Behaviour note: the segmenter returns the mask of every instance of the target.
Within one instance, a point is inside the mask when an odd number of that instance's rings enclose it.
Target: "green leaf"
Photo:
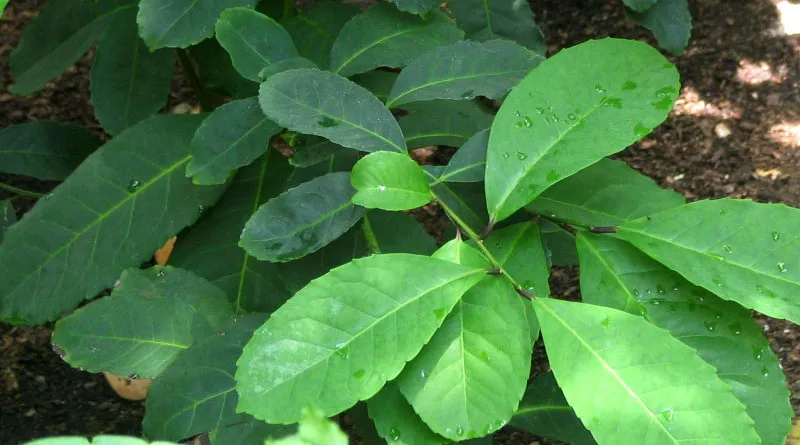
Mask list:
[[[728,444],[756,444],[760,441],[743,406],[732,394],[730,388],[716,376],[715,369],[699,358],[693,349],[676,340],[666,331],[652,325],[641,318],[621,311],[588,304],[538,298],[532,301],[540,323],[550,365],[569,403],[599,443],[634,443],[665,444],[706,441]],[[597,397],[596,388],[603,388],[603,397]]]
[[[629,40],[607,38],[587,42],[562,51],[544,62],[530,74],[511,92],[498,113],[491,130],[487,160],[486,194],[488,207],[492,221],[501,221],[535,198],[551,185],[626,147],[647,134],[667,117],[679,90],[678,71],[657,50],[643,43]]]
[[[181,234],[169,259],[170,264],[193,271],[224,291],[233,304],[235,313],[258,311],[271,313],[291,296],[282,283],[277,264],[257,260],[248,255],[238,244],[242,229],[247,221],[259,206],[282,192],[291,169],[282,155],[274,149],[250,165],[239,170],[229,188],[216,205],[211,209],[194,225]]]
[[[239,414],[247,417],[245,421],[221,427],[209,432],[208,435],[212,445],[228,445],[232,444],[241,445],[263,445],[266,438],[280,437],[296,432],[296,425],[271,425],[245,414]]]
[[[623,3],[628,7],[636,11],[642,12],[646,10],[655,4],[659,0],[623,0]]]
[[[578,261],[577,252],[575,244],[575,237],[557,225],[549,221],[544,220],[539,222],[542,240],[546,248],[548,259],[552,266],[567,266],[578,265]]]
[[[178,355],[198,340],[224,325],[234,315],[225,295],[216,287],[187,271],[170,267],[156,266],[148,270],[128,269],[122,275],[111,296],[99,299],[79,309],[56,323],[52,343],[63,351],[62,358],[74,367],[84,368],[90,372],[107,372],[117,375],[153,378],[159,375]]]
[[[291,57],[274,63],[266,67],[259,72],[258,77],[261,81],[265,81],[274,75],[285,71],[297,69],[319,69],[319,67],[311,61],[302,57]]]
[[[422,255],[431,255],[437,248],[434,240],[415,219],[402,212],[391,212],[380,210],[371,210],[363,219],[363,230],[366,241],[372,254],[391,253],[410,253]]]
[[[294,166],[304,168],[316,165],[326,160],[331,160],[332,156],[338,152],[342,147],[327,140],[321,137],[295,134],[294,140],[289,144],[294,151],[294,155],[289,159],[289,163]]]
[[[389,380],[395,377],[405,365],[431,337],[461,296],[486,275],[485,271],[426,257],[407,254],[385,254],[355,260],[310,283],[273,314],[245,347],[236,374],[240,399],[238,409],[272,423],[291,423],[299,418],[301,408],[312,402],[330,416],[374,395]]]
[[[303,10],[301,14],[282,20],[282,24],[292,37],[300,55],[309,59],[321,67],[328,67],[331,49],[336,38],[344,24],[361,11],[355,5],[336,2],[327,0],[316,3]]]
[[[483,192],[483,182],[479,183],[439,183],[431,187],[436,199],[442,206],[447,208],[449,212],[453,213],[471,229],[477,233],[482,233],[488,223],[488,217],[485,205],[485,196]]]
[[[360,157],[359,153],[353,150],[336,150],[326,161],[313,164],[305,168],[298,168],[294,170],[289,179],[288,184],[289,187],[295,187],[304,183],[333,172],[350,172]]]
[[[552,373],[552,372],[537,375],[528,386],[519,407],[511,420],[510,425],[534,435],[558,439],[573,445],[594,445],[595,441],[590,433],[585,429],[583,425],[567,402]]]
[[[315,408],[304,408],[300,419],[298,431],[295,435],[276,440],[268,439],[264,445],[348,445],[348,437],[340,428],[336,423],[325,418],[324,414],[319,410]]]
[[[400,389],[419,415],[433,431],[451,440],[460,440],[484,436],[504,426],[511,417],[523,395],[530,370],[532,347],[525,304],[505,277],[488,276],[467,291],[457,303],[430,341],[406,367],[397,379]],[[448,244],[455,247],[455,251],[447,252],[447,244],[435,257],[474,267],[492,267],[478,251],[458,239]]]
[[[326,175],[291,189],[261,206],[245,225],[239,245],[251,255],[263,261],[284,262],[293,260],[315,252],[340,236],[358,222],[366,212],[364,208],[354,205],[352,199],[355,193],[350,183],[348,173],[340,172]]]
[[[9,0],[0,0],[0,18],[2,18],[2,15],[5,9],[8,4]]]
[[[489,129],[478,132],[472,136],[453,156],[437,180],[440,182],[480,182],[484,180],[486,155],[489,137]]]
[[[14,75],[16,84],[9,90],[15,94],[30,94],[40,89],[44,83],[60,74],[79,59],[96,41],[113,18],[124,11],[135,10],[137,4],[131,0],[108,0],[97,2],[75,2],[71,0],[50,0],[40,8],[36,17],[24,29],[20,43],[10,55],[9,64]]]
[[[683,276],[689,281],[710,291],[727,300],[731,300],[775,318],[784,318],[800,324],[800,307],[796,298],[800,289],[800,238],[795,231],[800,220],[800,210],[780,204],[763,204],[745,200],[722,199],[695,202],[627,223],[618,228],[619,235],[652,257]]]
[[[331,71],[345,77],[366,72],[382,66],[395,68],[404,66],[419,55],[435,48],[463,39],[463,33],[450,18],[440,11],[432,11],[428,20],[399,11],[393,6],[382,2],[372,7],[367,11],[356,16],[343,26],[331,49],[330,64]]]
[[[258,94],[258,83],[243,78],[233,66],[229,55],[221,45],[214,39],[207,39],[193,46],[187,50],[189,54],[197,64],[204,81],[203,87],[207,91],[221,90],[238,99],[251,97]]]
[[[72,124],[44,120],[9,126],[0,132],[0,172],[29,176],[44,180],[63,180],[90,154],[101,144],[100,140],[86,128]]]
[[[381,438],[376,429],[374,423],[368,414],[367,406],[365,402],[359,402],[345,413],[351,421],[358,439],[359,437],[364,445],[385,445],[386,441]]]
[[[69,437],[65,436],[34,440],[23,445],[149,445],[179,445],[175,443],[159,441],[155,442],[150,442],[137,438],[113,435],[101,435],[99,436],[94,436],[91,441],[82,437]]]
[[[183,352],[168,366],[148,388],[147,407],[142,424],[146,437],[177,441],[201,433],[247,421],[249,415],[236,413],[235,409],[238,398],[236,392],[236,383],[233,378],[236,363],[242,348],[252,335],[253,331],[268,318],[263,313],[236,318]]]
[[[470,39],[477,40],[486,40],[500,38],[506,38],[514,41],[542,55],[546,53],[546,47],[541,29],[536,25],[534,15],[530,7],[526,2],[517,0],[449,0],[448,7],[460,28],[465,30]]]
[[[549,279],[550,271],[548,265],[538,226],[529,222],[516,224],[495,231],[483,242],[507,273],[529,293],[538,297],[546,297],[550,296]]]
[[[691,33],[692,19],[687,0],[657,0],[653,6],[641,12],[629,11],[628,16],[631,20],[652,31],[660,46],[677,56],[681,55],[687,46]]]
[[[138,30],[135,19],[136,9],[128,9],[117,14],[111,19],[97,46],[90,76],[91,101],[95,110],[95,116],[109,134],[116,134],[136,123],[155,114],[166,105],[171,86],[174,62],[173,53],[167,50],[150,52],[138,35]]]
[[[457,147],[464,145],[475,133],[491,127],[493,116],[480,104],[476,102],[437,100],[425,102],[417,102],[403,107],[409,114],[399,119],[399,123],[409,149],[414,149],[434,145],[443,145]]]
[[[536,66],[541,62],[542,57],[512,42],[503,40],[493,40],[486,42],[457,42],[447,46],[437,48],[413,60],[400,74],[391,91],[387,106],[391,108],[405,103],[437,99],[472,99],[478,96],[483,96],[493,99],[500,99]]]
[[[26,214],[25,219],[10,229],[0,250],[0,312],[4,320],[16,323],[36,324],[51,320],[101,291],[110,287],[126,268],[139,266],[171,237],[196,220],[224,192],[224,187],[196,187],[183,175],[190,157],[188,150],[189,140],[204,116],[193,115],[164,115],[148,119],[124,131],[93,154],[62,184]]]
[[[387,71],[376,70],[352,76],[351,80],[365,88],[382,101],[386,101],[396,80],[398,77],[398,73]]]
[[[6,230],[17,221],[16,212],[12,204],[12,200],[4,200],[0,202],[0,245],[5,237]]]
[[[399,10],[415,14],[422,15],[423,17],[427,17],[431,11],[438,8],[440,4],[440,0],[388,0],[393,3],[394,3]]]
[[[308,69],[298,69],[276,74],[263,83],[260,89],[260,104],[265,114],[279,124],[292,130],[324,137],[337,144],[363,151],[395,150],[405,153],[406,148],[400,128],[390,111],[376,98],[364,88],[333,73]]]
[[[226,182],[235,169],[249,164],[268,150],[270,138],[281,130],[279,126],[265,116],[261,110],[256,97],[233,101],[218,108],[206,118],[197,130],[192,140],[192,158],[186,168],[186,176],[191,177],[194,183],[200,185],[220,184]]]
[[[704,290],[691,285],[678,275],[648,257],[626,242],[611,237],[579,233],[578,245],[581,262],[581,286],[587,302],[619,309],[635,314],[644,314],[646,319],[657,326],[669,330],[673,336],[695,350],[702,359],[716,368],[718,376],[733,389],[733,393],[747,408],[748,415],[755,421],[755,428],[764,444],[782,445],[791,426],[793,414],[785,378],[773,353],[759,326],[752,320],[748,311],[734,303],[724,301]]]
[[[608,159],[603,159],[595,164],[553,185],[525,208],[532,212],[581,225],[614,226],[673,207],[680,206],[686,202],[683,196],[671,190],[662,189],[650,178],[627,166],[624,162]]]
[[[367,401],[369,415],[373,420],[380,436],[384,438],[389,445],[443,445],[451,442],[446,439],[437,435],[422,421],[412,407],[404,397],[395,382],[389,382],[374,396]]]
[[[258,0],[176,0],[165,4],[162,0],[140,0],[137,19],[140,35],[151,49],[169,47],[186,48],[214,35],[214,24],[224,10],[235,7],[254,7]]]
[[[251,80],[258,81],[260,72],[265,68],[283,60],[295,57],[298,55],[291,37],[279,24],[269,17],[251,9],[238,7],[225,10],[216,22],[215,29],[217,39],[230,55],[233,65],[243,77]]]
[[[430,202],[432,198],[424,170],[412,159],[404,154],[389,152],[376,152],[368,155],[357,162],[352,171],[350,177],[351,183],[357,192],[353,198],[353,203],[369,208],[378,208],[386,210],[404,210],[420,207]]]

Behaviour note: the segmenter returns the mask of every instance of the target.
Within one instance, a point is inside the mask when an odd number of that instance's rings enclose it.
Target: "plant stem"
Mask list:
[[[600,234],[617,233],[617,226],[600,226],[576,224],[567,221],[556,217],[536,214],[534,217],[541,218],[552,222],[574,236],[578,234],[575,226],[595,234]]]
[[[209,111],[213,109],[206,96],[205,91],[198,75],[194,67],[193,63],[185,49],[177,49],[176,51],[187,78],[195,91],[199,103],[203,111]]]
[[[45,196],[45,194],[30,191],[22,189],[0,182],[0,189],[2,189],[20,196],[25,196],[35,198],[40,198]]]
[[[294,11],[295,6],[294,1],[295,0],[284,0],[282,18],[282,20],[284,20],[291,16]]]

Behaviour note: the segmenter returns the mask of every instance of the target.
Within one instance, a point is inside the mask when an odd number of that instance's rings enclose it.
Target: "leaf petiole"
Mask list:
[[[20,196],[25,196],[35,198],[40,198],[45,196],[45,194],[30,191],[19,188],[0,182],[0,189],[2,189]]]

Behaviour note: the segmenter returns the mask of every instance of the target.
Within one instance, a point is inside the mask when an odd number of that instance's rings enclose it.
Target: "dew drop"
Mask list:
[[[712,283],[719,287],[720,287],[724,284],[723,283],[721,280],[714,278],[713,280],[712,278]]]
[[[761,373],[764,378],[768,378],[769,374],[769,372],[765,365],[764,367],[761,368]]]
[[[740,335],[742,331],[742,327],[741,323],[737,322],[735,322],[728,325],[729,330],[735,335]]]
[[[785,263],[783,262],[778,262],[777,265],[778,270],[782,273],[784,273],[788,272],[788,269]]]
[[[716,326],[717,326],[716,322],[708,321],[704,321],[704,324],[706,328],[709,332],[712,332],[716,330]]]
[[[462,436],[464,433],[463,427],[459,426],[456,429],[456,435],[458,436]]]
[[[528,155],[524,153],[520,152],[517,152],[517,158],[522,161],[528,158]]]
[[[552,121],[553,122],[557,122],[559,121],[559,117],[557,115],[553,114],[550,117]]]
[[[651,130],[646,127],[641,123],[637,123],[637,124],[634,128],[634,135],[639,138],[645,137],[649,134]]]
[[[324,118],[318,121],[318,125],[322,127],[328,128],[337,126],[340,124],[337,122],[329,117],[324,117]]]
[[[46,200],[48,200],[52,198],[53,197],[53,193],[51,193],[47,194],[44,198]]]
[[[138,188],[139,188],[141,184],[139,180],[134,179],[129,182],[129,183],[127,188],[130,193],[136,192]]]
[[[602,101],[604,106],[609,106],[613,107],[617,109],[621,109],[622,107],[622,103],[621,99],[617,98],[607,98]]]
[[[760,347],[757,347],[753,348],[753,356],[755,360],[761,360],[763,355],[763,349]]]
[[[359,369],[353,373],[353,377],[357,379],[358,379],[362,378],[365,374],[365,370],[363,369]]]
[[[139,378],[138,374],[132,373],[133,374],[129,374],[127,378],[129,379],[136,380]]]
[[[537,107],[536,109],[536,113],[540,115],[543,115],[545,111],[545,109],[541,107]]]
[[[640,291],[637,289],[633,289],[633,291],[632,291],[634,296],[636,297],[640,296]]]
[[[201,212],[205,211],[205,207],[201,204],[198,204],[197,209],[197,210]]]
[[[598,84],[594,88],[597,93],[601,93],[601,94],[606,92],[606,88]]]
[[[465,92],[460,96],[464,99],[471,99],[475,97],[474,91],[472,90],[470,90]]]
[[[522,121],[518,121],[515,123],[515,127],[518,128],[522,128],[524,127],[524,123]]]
[[[780,233],[776,231],[772,232],[772,240],[775,241],[779,241],[780,237]]]
[[[637,84],[634,82],[630,80],[624,83],[622,88],[625,90],[633,90],[637,88]]]
[[[515,115],[517,118],[521,118],[522,116],[520,112],[521,111],[515,111]]]
[[[482,351],[480,355],[481,355],[481,359],[486,362],[490,362],[490,356],[487,351]]]
[[[510,157],[509,153],[503,153],[502,157],[505,159],[508,159]]]
[[[163,268],[156,273],[156,277],[161,278],[163,278],[166,274],[166,272]]]
[[[662,417],[668,422],[672,422],[674,415],[674,410],[671,408],[666,408],[668,409],[664,409],[661,413]]]
[[[523,288],[527,291],[532,294],[535,294],[535,284],[532,280],[528,280],[523,283]]]
[[[546,177],[547,181],[555,181],[561,178],[561,174],[554,170],[550,170],[552,171],[549,171]]]
[[[728,253],[732,253],[732,249],[731,246],[726,244],[727,245],[723,245],[723,249]]]
[[[661,284],[657,284],[656,289],[657,293],[662,294],[662,295],[665,294],[665,290],[663,286]]]
[[[568,117],[569,120],[574,121],[578,118],[577,117],[574,113],[569,113],[567,117]]]
[[[398,441],[399,440],[401,436],[399,428],[395,427],[391,427],[389,433],[390,439],[394,441]]]
[[[661,299],[653,299],[648,301],[654,305],[660,305],[663,300]]]
[[[384,185],[380,185],[377,187],[379,191],[384,191],[386,190],[386,186]]]
[[[348,347],[345,343],[341,343],[336,345],[336,353],[340,358],[347,359],[349,356],[349,345]]]
[[[523,123],[526,128],[528,128],[532,127],[533,123],[530,117],[529,116],[525,116],[523,119]]]
[[[420,377],[421,379],[425,379],[427,378],[427,374],[425,370],[424,369],[420,371]]]
[[[608,327],[611,323],[611,322],[608,316],[607,316],[601,321],[601,325],[605,327]]]

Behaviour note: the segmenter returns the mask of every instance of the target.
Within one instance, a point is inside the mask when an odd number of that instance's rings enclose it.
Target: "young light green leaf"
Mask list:
[[[78,165],[101,144],[100,140],[86,128],[72,124],[44,120],[9,126],[0,132],[0,172],[28,176],[43,180],[62,180],[69,176]]]
[[[17,221],[16,212],[12,204],[12,200],[4,200],[0,202],[0,245],[5,237],[6,230]]]
[[[239,361],[236,377],[240,399],[238,409],[271,423],[288,423],[298,421],[302,407],[313,403],[330,416],[374,395],[389,380],[396,376],[408,360],[414,357],[431,337],[461,296],[485,276],[485,270],[463,266],[427,257],[407,254],[387,254],[358,259],[333,270],[308,285],[274,313],[247,344]]]
[[[9,90],[13,93],[27,95],[40,89],[44,83],[60,74],[79,59],[95,42],[112,19],[117,15],[125,11],[135,10],[136,2],[132,0],[112,0],[96,2],[75,2],[71,0],[52,0],[43,5],[39,10],[37,16],[25,27],[20,44],[14,49],[9,59],[9,64],[15,77],[15,85]]]
[[[256,97],[233,101],[218,108],[207,117],[197,130],[192,140],[192,158],[186,169],[186,176],[191,177],[194,183],[200,185],[222,184],[228,180],[231,174],[236,168],[250,164],[268,149],[270,138],[282,128],[265,116],[260,107]]]
[[[333,73],[309,69],[298,69],[276,74],[262,84],[260,90],[260,104],[265,114],[284,127],[300,132],[324,137],[337,144],[358,150],[369,152],[383,150],[406,152],[406,146],[399,126],[389,110],[367,90],[352,82]]]
[[[203,76],[204,82],[203,88],[207,91],[226,93],[237,99],[247,98],[258,94],[258,83],[243,78],[233,66],[229,55],[216,39],[207,39],[191,47],[187,51],[198,67]]]
[[[596,445],[591,434],[583,425],[567,402],[552,373],[552,372],[537,375],[528,386],[519,407],[510,421],[510,425],[534,435],[552,438],[564,441],[572,445]]]
[[[398,73],[388,71],[374,70],[362,74],[354,75],[351,80],[365,88],[382,101],[386,101],[398,76]]]
[[[335,422],[325,418],[323,412],[313,407],[303,409],[302,416],[299,423],[298,433],[291,436],[280,439],[267,439],[263,445],[348,445],[348,437]]]
[[[704,288],[727,300],[733,300],[744,306],[776,318],[784,318],[800,324],[800,306],[796,298],[800,289],[800,238],[796,230],[800,216],[800,210],[780,204],[765,204],[744,200],[721,199],[695,202],[627,223],[618,228],[619,236],[695,284]]]
[[[365,207],[396,211],[416,208],[424,205],[431,201],[432,197],[424,170],[412,159],[404,154],[389,152],[376,152],[368,155],[357,162],[350,175],[351,183],[357,192],[353,198],[355,204]]]
[[[393,253],[410,253],[422,255],[431,255],[436,249],[435,240],[429,235],[415,219],[402,212],[391,212],[379,210],[372,210],[363,218],[363,229],[365,240],[372,254]]]
[[[701,441],[723,444],[756,444],[760,441],[743,406],[732,394],[730,388],[717,377],[715,369],[697,356],[694,350],[675,339],[666,331],[656,327],[639,317],[617,310],[588,304],[538,298],[532,301],[541,327],[550,365],[569,403],[599,443],[631,443],[670,444]],[[603,388],[603,397],[598,397],[593,388]]]
[[[518,0],[450,0],[447,7],[452,13],[459,27],[465,31],[471,40],[486,40],[500,38],[512,40],[542,55],[546,53],[546,47],[541,29],[536,24],[533,12],[527,2]]]
[[[349,175],[343,172],[328,174],[291,189],[262,205],[248,221],[242,233],[239,245],[251,255],[263,261],[284,262],[293,260],[315,252],[340,236],[358,222],[366,212],[364,208],[353,204],[352,200],[355,192],[350,184]]]
[[[9,0],[0,0],[0,18],[2,18],[2,16],[6,7],[8,4]]]
[[[204,117],[195,115],[163,115],[145,120],[124,131],[92,155],[62,184],[26,214],[25,219],[10,229],[0,250],[0,312],[4,320],[16,323],[34,324],[52,320],[84,299],[96,296],[101,290],[109,288],[126,268],[138,266],[147,259],[172,236],[195,221],[224,192],[224,187],[196,187],[183,175],[190,157],[188,147],[191,136]],[[103,249],[114,254],[96,256]],[[38,240],[30,244],[31,237]]]
[[[595,164],[555,184],[526,206],[527,210],[539,214],[582,225],[607,226],[616,226],[635,219],[684,204],[685,198],[674,191],[662,189],[650,178],[627,166],[624,162],[608,159],[603,159]]]
[[[609,237],[580,233],[577,238],[581,262],[581,286],[586,302],[619,309],[635,314],[643,314],[648,321],[671,332],[674,337],[696,350],[700,357],[716,368],[718,376],[732,388],[734,395],[745,405],[763,444],[782,445],[789,431],[793,415],[785,378],[773,353],[759,326],[752,320],[748,311],[734,303],[724,301],[704,290],[691,285],[678,275],[648,257],[624,241]]]
[[[398,11],[394,6],[384,3],[379,3],[365,12],[358,15],[343,26],[331,49],[330,68],[334,73],[347,77],[369,71],[382,66],[396,68],[404,66],[419,55],[427,51],[463,39],[463,33],[450,18],[440,11],[432,11],[428,20]]]
[[[666,118],[677,95],[679,86],[677,70],[655,49],[643,43],[631,40],[606,38],[583,43],[562,51],[544,62],[521,82],[512,92],[499,111],[492,127],[487,158],[487,176],[486,183],[487,203],[492,221],[501,221],[535,198],[551,185],[593,164],[605,156],[621,150],[645,135]]]
[[[256,419],[246,414],[240,413],[246,420],[241,422],[221,427],[207,433],[212,445],[228,445],[232,444],[241,445],[263,445],[265,440],[269,438],[281,437],[296,432],[296,425],[272,425]]]
[[[390,445],[443,445],[451,442],[450,441],[434,433],[419,417],[400,391],[395,382],[389,382],[374,396],[367,401],[369,416],[373,419],[379,434]]]
[[[642,12],[646,10],[655,4],[658,0],[623,0],[623,3],[628,7],[636,11]]]
[[[692,19],[687,0],[658,0],[651,7],[640,12],[629,11],[628,16],[631,20],[651,30],[660,46],[677,56],[681,55],[687,46],[691,33]]]
[[[538,226],[529,222],[516,224],[495,231],[483,242],[503,268],[524,290],[537,297],[546,297],[550,296],[549,279],[550,273]]]
[[[472,136],[453,156],[437,180],[440,182],[480,182],[484,180],[486,154],[488,145],[489,133],[488,129],[479,132]]]
[[[189,270],[205,278],[224,291],[233,304],[236,314],[255,311],[270,313],[286,301],[291,295],[285,288],[277,265],[266,261],[257,261],[238,246],[242,228],[259,206],[281,193],[291,170],[283,156],[276,150],[271,150],[256,162],[238,171],[231,185],[216,205],[205,214],[198,222],[181,234],[169,259],[169,264]]]
[[[269,17],[249,8],[238,7],[225,10],[216,22],[215,29],[217,39],[230,55],[233,65],[244,78],[256,81],[260,80],[259,75],[264,68],[286,59],[295,58],[298,54],[291,37],[279,24]]]
[[[128,269],[122,275],[111,296],[99,299],[79,309],[56,323],[53,335],[53,343],[63,354],[62,358],[72,366],[83,368],[91,372],[107,372],[117,375],[155,378],[184,350],[225,324],[233,315],[230,305],[222,292],[205,280],[180,269],[156,266],[148,270]]]
[[[388,0],[396,5],[399,10],[415,14],[421,15],[425,17],[433,10],[439,7],[441,1],[437,0]]]
[[[254,7],[258,0],[176,0],[165,4],[162,0],[140,0],[137,20],[140,34],[150,49],[156,49],[166,47],[186,48],[214,35],[214,25],[222,12],[227,9],[237,7]]]
[[[420,102],[409,104],[403,107],[409,114],[399,119],[399,123],[409,149],[414,149],[434,145],[443,145],[457,147],[464,145],[475,133],[491,127],[493,116],[480,104],[476,102],[437,100],[436,101]]]
[[[309,59],[320,67],[328,67],[331,49],[336,38],[344,24],[361,11],[354,5],[327,0],[323,0],[303,10],[302,13],[282,20],[282,24],[292,38],[300,55]]]
[[[437,99],[461,100],[484,96],[493,99],[500,99],[536,66],[542,61],[542,57],[512,42],[504,40],[494,40],[485,42],[476,42],[464,41],[437,48],[413,60],[400,74],[391,91],[387,106],[391,108],[405,103]]]
[[[71,437],[65,436],[34,440],[22,445],[180,445],[175,443],[160,441],[152,442],[132,437],[112,435],[102,435],[98,436],[94,436],[91,441],[82,437]]]
[[[172,52],[167,50],[150,52],[138,35],[138,30],[135,19],[136,9],[128,9],[117,14],[110,21],[97,46],[90,76],[91,101],[95,110],[95,115],[105,130],[110,134],[116,134],[136,123],[155,114],[166,105],[171,85],[174,61]]]

